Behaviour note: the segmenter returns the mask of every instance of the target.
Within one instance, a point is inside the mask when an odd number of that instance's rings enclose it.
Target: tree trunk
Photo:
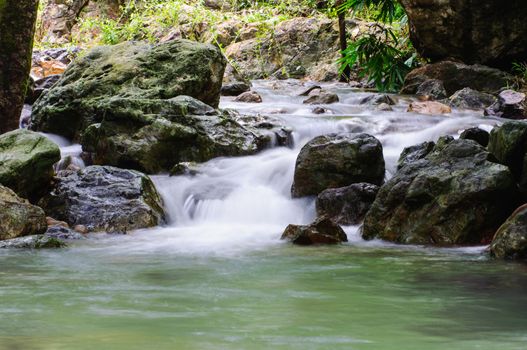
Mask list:
[[[344,0],[337,0],[335,5],[337,8],[339,27],[339,35],[340,49],[342,53],[347,47],[347,40],[345,20],[345,11],[340,10],[340,6],[343,4]],[[349,66],[346,66],[344,70],[341,74],[340,79],[341,82],[346,82],[350,80],[351,74],[351,70]]]
[[[11,130],[18,128],[20,115],[23,105],[28,83],[31,64],[33,40],[37,15],[38,5],[38,0],[0,0],[0,133],[4,133]]]

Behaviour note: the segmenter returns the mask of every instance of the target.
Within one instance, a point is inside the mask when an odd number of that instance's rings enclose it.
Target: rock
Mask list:
[[[215,10],[230,11],[231,9],[231,4],[229,1],[221,0],[204,0],[203,5],[204,3],[204,6]]]
[[[337,243],[347,242],[347,237],[343,229],[328,218],[318,218],[316,221],[309,225],[288,225],[280,239],[290,241],[294,244],[301,245],[339,244]]]
[[[315,85],[311,86],[299,93],[298,96],[309,96],[313,91],[318,90],[322,90],[322,87],[318,85]]]
[[[477,63],[506,68],[511,66],[512,62],[523,62],[527,56],[527,30],[524,24],[527,13],[527,4],[521,1],[509,2],[505,3],[497,0],[489,0],[484,2],[477,2],[466,0],[451,1],[435,0],[402,0],[401,3],[406,11],[410,25],[410,35],[412,43],[420,54],[435,61],[443,59],[452,58],[468,63]]]
[[[453,107],[464,109],[473,109],[477,110],[484,109],[488,107],[494,103],[496,99],[493,95],[473,90],[469,88],[464,88],[454,93],[448,100],[448,104]]]
[[[381,143],[373,136],[366,134],[331,134],[317,137],[307,143],[301,150],[297,158],[292,189],[292,197],[299,197],[317,195],[326,189],[344,187],[356,183],[365,182],[379,185],[383,183],[385,174],[385,165],[383,157],[383,149]]]
[[[172,168],[170,172],[170,176],[176,176],[187,175],[194,176],[200,173],[199,172],[196,168],[195,164],[189,163],[178,163]]]
[[[51,227],[57,226],[58,227],[63,227],[69,229],[69,225],[65,222],[64,221],[60,221],[50,217],[46,217],[46,221],[48,228]]]
[[[79,225],[84,225],[89,232],[126,232],[132,230],[156,226],[163,223],[165,216],[160,198],[151,180],[145,175],[139,172],[111,167],[91,166],[76,172],[67,172],[59,174],[54,190],[40,201],[41,205],[49,215],[66,222],[77,230]]]
[[[318,106],[314,108],[313,107],[312,113],[315,114],[323,114],[327,112],[327,110],[325,108]]]
[[[516,181],[520,183],[520,187],[524,192],[527,191],[527,174],[526,170],[527,158],[527,123],[520,121],[511,121],[505,123],[501,126],[497,126],[491,131],[489,140],[488,149],[491,154],[497,158],[498,162],[509,167],[515,177]]]
[[[397,163],[397,170],[399,170],[405,166],[405,165],[413,163],[417,161],[426,157],[433,150],[435,146],[435,142],[423,142],[423,143],[416,145],[411,146],[404,148],[401,154]]]
[[[516,210],[498,230],[496,233],[490,246],[491,256],[501,259],[519,260],[527,259],[527,205],[524,204]]]
[[[84,225],[75,225],[74,227],[74,231],[81,234],[87,234],[89,232],[87,227]]]
[[[66,243],[59,239],[52,237],[44,235],[33,235],[31,236],[23,237],[0,241],[0,248],[7,249],[45,249],[62,248],[67,246]]]
[[[6,187],[0,186],[0,240],[4,240],[29,235],[41,234],[45,232],[47,228],[45,212],[40,208],[30,204],[25,200],[17,196],[13,191]]]
[[[58,134],[71,139],[79,139],[80,134],[90,125],[102,122],[109,112],[115,119],[118,115],[133,123],[145,124],[145,119],[151,119],[162,110],[175,109],[170,99],[182,95],[191,96],[213,107],[218,105],[223,74],[226,62],[219,49],[213,46],[185,40],[176,40],[166,43],[154,45],[136,42],[127,42],[112,46],[96,47],[70,65],[68,69],[52,89],[35,103],[31,129]],[[129,101],[127,106],[123,101]],[[128,110],[129,106],[135,110]]]
[[[457,91],[468,87],[474,90],[491,94],[497,94],[501,88],[514,84],[514,77],[509,74],[499,70],[480,65],[467,65],[462,63],[449,61],[437,62],[439,63],[429,64],[413,70],[407,75],[401,93],[408,94],[416,94],[420,86],[426,81],[432,79],[442,82],[448,96],[452,95]]]
[[[60,149],[56,144],[40,134],[23,129],[19,129],[0,135],[0,184],[8,187],[12,189],[19,195],[25,198],[35,199],[47,189],[51,182],[53,174],[53,164],[60,160]]]
[[[505,90],[499,93],[498,99],[493,105],[486,109],[485,114],[510,119],[527,119],[527,104],[526,95],[523,93],[517,92],[513,90]]]
[[[322,90],[313,90],[309,95],[307,99],[302,102],[305,104],[330,104],[334,103],[339,102],[339,99],[337,94],[328,91]]]
[[[378,186],[366,183],[357,183],[346,187],[329,189],[323,191],[317,196],[316,205],[317,215],[320,217],[324,216],[341,225],[357,225],[361,223],[374,201],[379,189]]]
[[[482,129],[475,127],[474,128],[470,128],[463,131],[460,136],[460,139],[466,139],[475,141],[479,144],[484,147],[487,147],[489,142],[490,134],[486,131]]]
[[[45,236],[50,238],[54,238],[58,240],[80,240],[86,238],[80,233],[75,231],[70,229],[70,228],[58,225],[57,226],[53,226],[49,227],[45,234]]]
[[[319,17],[296,17],[276,24],[270,33],[261,37],[257,35],[258,31],[253,28],[241,29],[242,41],[235,42],[226,47],[225,54],[237,69],[228,68],[227,76],[237,73],[250,79],[259,79],[273,77],[281,79],[292,78],[308,78],[317,79],[338,78],[338,67],[335,63],[339,56],[338,33],[338,24],[336,20]]]
[[[33,82],[29,89],[28,93],[26,97],[25,103],[32,104],[45,92],[48,90],[60,79],[61,75],[55,74],[56,75],[51,75],[37,80]]]
[[[510,214],[517,204],[517,186],[508,167],[488,161],[493,158],[482,146],[471,140],[454,140],[450,137],[439,140],[433,150],[424,158],[404,165],[380,190],[364,222],[362,236],[368,240],[376,238],[404,244],[419,244],[444,246],[485,244],[489,242],[496,230]]]
[[[385,104],[392,106],[392,105],[396,105],[396,101],[390,96],[386,94],[374,94],[376,95],[371,95],[364,98],[360,101],[361,106],[362,105],[371,105],[369,106]]]
[[[428,100],[440,100],[444,99],[448,96],[442,81],[435,79],[427,79],[418,85],[415,94]]]
[[[436,101],[423,101],[421,102],[412,102],[408,108],[408,112],[413,112],[423,114],[435,115],[444,114],[448,114],[452,112],[451,108],[446,105]]]
[[[230,83],[224,84],[221,88],[221,95],[226,96],[237,96],[249,91],[251,87],[248,83],[235,81]]]
[[[42,14],[40,33],[44,33],[43,41],[54,44],[65,44],[70,41],[71,31],[82,9],[88,4],[89,0],[71,0],[67,1],[61,0],[50,0],[45,3]]]
[[[383,103],[379,104],[376,108],[376,110],[383,111],[393,111],[393,108],[389,105],[385,103]]]
[[[262,98],[257,92],[253,91],[248,91],[241,94],[234,99],[234,101],[238,102],[253,103],[260,103],[262,102]]]

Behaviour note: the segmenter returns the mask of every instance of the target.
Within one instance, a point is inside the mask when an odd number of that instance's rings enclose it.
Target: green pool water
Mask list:
[[[280,243],[272,244],[260,249],[228,254],[204,254],[173,252],[168,249],[130,249],[117,238],[109,242],[97,241],[77,244],[67,250],[45,251],[0,251],[0,349],[293,349],[527,349],[527,265],[490,261],[476,251],[351,245],[323,248],[302,248]]]

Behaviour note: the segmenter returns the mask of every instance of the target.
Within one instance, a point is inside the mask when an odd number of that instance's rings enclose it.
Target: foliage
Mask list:
[[[353,68],[357,67],[361,77],[367,77],[369,82],[373,82],[378,90],[395,92],[400,89],[408,72],[418,64],[417,55],[409,39],[407,23],[407,18],[401,6],[394,0],[347,0],[339,10],[352,10],[356,13],[364,15],[366,13],[379,23],[372,24],[369,29],[348,45],[347,49],[342,52],[343,57],[339,61],[341,73],[347,67]]]

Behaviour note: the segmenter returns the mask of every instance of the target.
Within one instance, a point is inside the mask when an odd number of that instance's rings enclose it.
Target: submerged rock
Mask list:
[[[458,91],[467,87],[479,91],[491,94],[495,94],[502,88],[511,85],[514,81],[514,77],[497,69],[479,65],[467,65],[462,63],[449,61],[445,61],[423,66],[412,71],[406,76],[403,88],[401,92],[407,94],[416,94],[420,86],[426,81],[432,79],[442,82],[447,94],[451,95]]]
[[[45,235],[33,235],[31,236],[23,237],[0,241],[0,249],[42,249],[63,248],[67,246],[65,242],[60,239],[52,237]]]
[[[10,239],[30,235],[41,234],[45,232],[47,227],[46,217],[44,211],[40,208],[30,204],[25,200],[20,198],[10,189],[0,185],[0,240]]]
[[[523,259],[527,259],[527,205],[523,205],[516,210],[498,230],[490,246],[490,251],[492,256],[501,259],[512,259],[516,260]]]
[[[76,172],[66,172],[60,173],[53,191],[41,200],[40,204],[49,215],[66,222],[72,227],[83,224],[89,232],[103,231],[108,232],[126,232],[131,230],[156,226],[164,222],[165,216],[160,197],[148,176],[136,171],[120,169],[113,167],[91,166]]]
[[[37,197],[49,187],[53,176],[53,164],[60,160],[60,149],[56,144],[40,134],[23,129],[19,129],[0,135],[0,184],[9,187],[22,197],[33,199]]]
[[[292,188],[292,197],[299,197],[316,195],[329,188],[336,188],[348,186],[354,183],[365,182],[380,185],[384,181],[385,167],[382,144],[374,137],[367,134],[331,134],[317,137],[307,143],[301,150],[296,161],[294,181]]]
[[[166,101],[181,95],[191,96],[213,107],[218,106],[221,84],[226,62],[219,49],[213,46],[185,40],[176,40],[165,43],[153,45],[136,42],[127,42],[112,46],[97,47],[72,63],[59,81],[54,85],[52,89],[35,103],[31,129],[58,134],[71,139],[78,139],[83,130],[92,124],[102,122],[108,113],[125,117],[132,124],[144,124],[146,119],[151,119],[160,114],[170,119],[164,112],[171,113]],[[131,101],[129,105],[121,103],[114,104],[114,100],[121,101]]]
[[[509,169],[502,165],[488,161],[492,157],[482,146],[471,140],[456,140],[447,138],[439,140],[433,151],[425,157],[405,165],[381,188],[375,201],[365,219],[363,227],[363,238],[368,239],[379,238],[390,241],[407,244],[418,244],[450,246],[488,243],[497,229],[517,205],[517,186]]]
[[[317,215],[320,217],[328,217],[337,224],[346,225],[356,225],[361,223],[376,197],[379,187],[368,183],[358,183],[342,188],[328,189],[322,192],[317,196],[316,205]]]
[[[294,244],[301,245],[339,244],[337,243],[347,242],[347,236],[341,227],[328,218],[323,217],[318,219],[310,225],[288,225],[280,239],[290,241]]]

